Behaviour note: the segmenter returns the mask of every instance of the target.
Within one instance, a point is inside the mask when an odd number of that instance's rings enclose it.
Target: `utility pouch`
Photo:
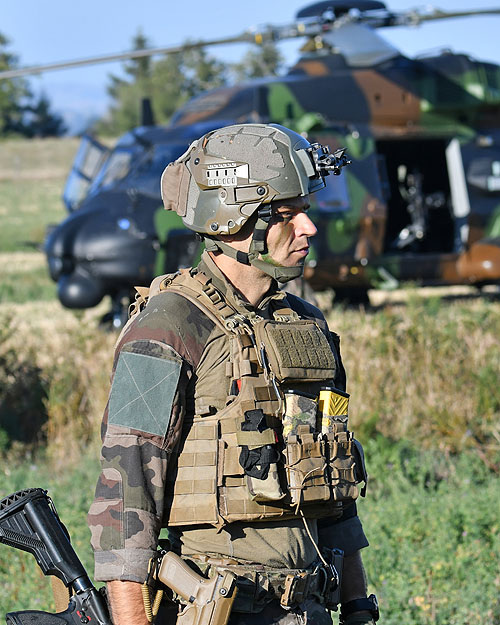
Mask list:
[[[254,325],[255,336],[258,349],[264,347],[271,371],[276,379],[280,382],[296,380],[305,380],[313,382],[334,378],[336,365],[331,348],[325,336],[316,323],[309,320],[302,320],[291,323],[269,320],[263,320]]]
[[[360,456],[352,432],[346,431],[326,435],[329,454],[329,467],[332,490],[332,495],[334,500],[356,499],[358,495],[357,483],[359,482],[356,464],[356,460]]]
[[[287,478],[292,504],[297,505],[330,500],[331,496],[329,482],[325,442],[319,434],[310,431],[309,425],[299,425],[296,434],[288,436],[285,449]]]
[[[267,426],[265,416],[262,410],[250,410],[245,412],[245,421],[241,424],[241,428],[237,435],[237,441],[241,448],[239,462],[247,477],[247,484],[252,500],[262,502],[279,500],[285,497],[285,493],[281,487],[278,466],[280,455],[276,445],[276,436],[274,430]]]
[[[235,580],[236,576],[230,571],[215,571],[214,576],[208,579],[203,577],[195,571],[181,558],[172,552],[167,552],[162,558],[157,575],[158,579],[177,594],[186,604],[177,617],[177,625],[226,625],[237,591]]]

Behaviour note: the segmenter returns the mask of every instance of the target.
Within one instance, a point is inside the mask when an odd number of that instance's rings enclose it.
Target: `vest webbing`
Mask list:
[[[168,470],[165,513],[168,526],[211,524],[219,527],[232,521],[259,521],[299,517],[299,511],[285,492],[280,500],[263,502],[254,500],[249,489],[249,479],[239,461],[242,444],[253,448],[276,443],[275,432],[281,428],[280,412],[282,403],[262,366],[256,351],[251,320],[228,304],[206,275],[183,270],[179,273],[160,277],[151,284],[149,300],[164,291],[176,293],[191,301],[225,333],[230,343],[232,379],[240,382],[239,394],[229,397],[227,406],[215,414],[186,415],[183,430],[183,439],[174,471]],[[341,515],[342,502],[330,495],[319,501],[314,499],[301,508],[305,516],[311,518]],[[268,428],[262,432],[242,432],[241,425],[247,411],[260,409],[265,414]],[[300,317],[288,307],[286,299],[282,306],[275,304],[274,317],[292,323]],[[272,480],[283,481],[283,466],[277,465],[270,471]],[[353,469],[349,468],[346,473],[353,485],[352,495],[356,497]]]

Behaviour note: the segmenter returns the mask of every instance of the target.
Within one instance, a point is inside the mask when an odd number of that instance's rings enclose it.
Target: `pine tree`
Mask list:
[[[281,72],[283,68],[284,59],[274,42],[267,42],[258,47],[252,47],[244,56],[241,62],[233,64],[231,68],[235,76],[235,81],[238,82],[270,76],[278,76]]]
[[[208,89],[220,86],[226,83],[227,65],[208,55],[204,49],[195,49],[166,55],[162,59],[155,61],[149,57],[134,59],[124,64],[125,79],[110,74],[110,83],[107,90],[113,101],[107,118],[99,122],[96,127],[97,132],[118,135],[140,125],[141,100],[146,97],[151,99],[155,119],[157,123],[167,123],[175,111],[190,98]],[[149,47],[150,41],[140,32],[133,38],[133,49],[141,49]]]
[[[22,133],[24,126],[23,127],[24,106],[31,94],[25,80],[20,78],[0,79],[0,136],[21,132]],[[9,41],[7,37],[0,33],[0,70],[6,70],[15,69],[18,63],[18,59],[15,55],[7,51]]]
[[[42,93],[38,99],[25,107],[25,111],[23,125],[25,130],[23,134],[29,137],[38,137],[61,136],[66,132],[66,128],[61,117],[50,110],[50,102],[46,95]]]
[[[66,129],[61,118],[50,110],[50,103],[46,95],[42,94],[37,99],[29,89],[27,81],[22,78],[0,79],[0,137],[17,134],[27,137],[35,137],[58,136],[64,133]],[[9,39],[0,33],[0,70],[16,69],[18,63],[18,57],[7,50]]]

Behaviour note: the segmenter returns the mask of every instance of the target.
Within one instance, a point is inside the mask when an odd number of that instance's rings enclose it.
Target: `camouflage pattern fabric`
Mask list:
[[[201,406],[210,411],[219,410],[224,406],[230,383],[226,370],[229,353],[227,337],[196,305],[168,289],[151,299],[149,303],[133,320],[120,337],[115,354],[111,392],[102,423],[102,470],[88,518],[95,557],[95,578],[103,582],[117,579],[141,582],[146,578],[148,560],[157,549],[159,533],[164,524],[165,485],[168,471],[175,475],[175,459],[178,446],[182,444],[182,430]],[[205,553],[234,557],[271,566],[289,568],[307,568],[317,556],[300,520],[293,519],[286,522],[242,524],[230,523],[221,530],[211,526],[169,529],[169,536],[177,550],[184,554]],[[205,256],[199,267],[234,306],[248,314],[258,314],[265,318],[271,318],[273,302],[286,296],[276,286],[262,302],[257,311],[241,300],[210,258]],[[356,514],[339,518],[338,526],[333,520],[322,532],[331,543],[349,553],[368,545]],[[288,305],[303,318],[316,320],[330,343],[336,360],[335,386],[345,389],[345,375],[338,349],[338,337],[330,333],[319,310],[294,296],[288,296]],[[318,537],[316,520],[309,523],[313,536]],[[149,373],[145,375],[143,366],[146,362]]]

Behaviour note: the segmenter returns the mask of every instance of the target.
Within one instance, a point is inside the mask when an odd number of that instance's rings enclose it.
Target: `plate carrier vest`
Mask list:
[[[165,291],[174,292],[191,301],[224,332],[230,345],[230,359],[226,366],[226,373],[233,380],[225,408],[212,414],[203,406],[195,406],[195,416],[186,415],[177,460],[173,469],[168,471],[166,493],[166,522],[171,526],[210,524],[219,527],[234,521],[253,522],[297,518],[339,517],[345,505],[352,503],[359,495],[357,484],[364,480],[363,497],[367,480],[362,447],[348,429],[346,419],[333,424],[329,432],[321,432],[321,425],[302,424],[284,436],[284,420],[317,412],[317,402],[302,395],[301,390],[311,397],[318,397],[320,387],[331,386],[335,371],[335,357],[326,337],[314,320],[301,320],[284,299],[273,313],[274,320],[246,316],[231,307],[206,275],[193,269],[184,269],[177,273],[157,277],[148,289],[138,286],[135,304],[131,308],[130,319],[156,295]],[[252,456],[258,460],[251,468],[241,460]],[[296,414],[287,414],[289,405],[295,406]]]

